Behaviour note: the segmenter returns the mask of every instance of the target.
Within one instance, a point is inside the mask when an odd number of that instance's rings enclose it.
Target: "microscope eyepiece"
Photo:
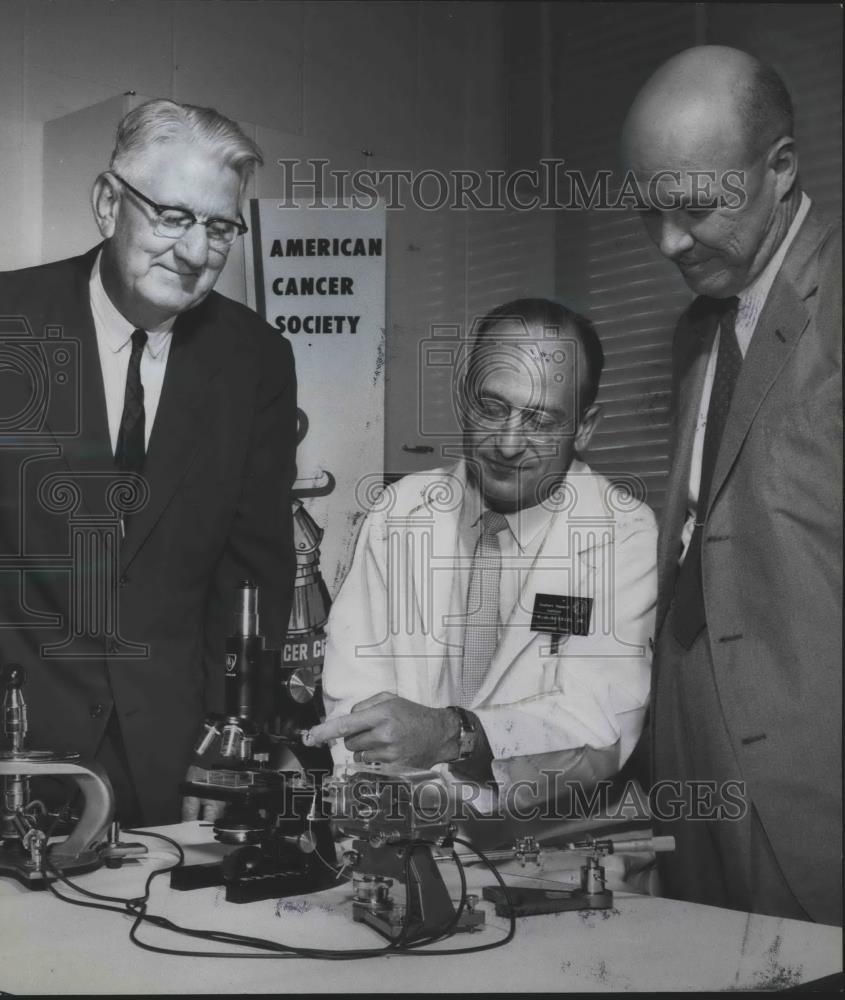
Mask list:
[[[249,580],[240,582],[235,589],[234,636],[249,637],[257,636],[259,631],[258,608],[258,594],[256,585]]]

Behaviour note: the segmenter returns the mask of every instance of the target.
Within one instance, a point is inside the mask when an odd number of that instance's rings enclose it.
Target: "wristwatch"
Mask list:
[[[459,751],[458,756],[453,760],[458,761],[462,761],[471,757],[476,746],[477,734],[476,728],[470,715],[464,708],[457,706],[449,706],[457,715],[460,723],[459,742]]]

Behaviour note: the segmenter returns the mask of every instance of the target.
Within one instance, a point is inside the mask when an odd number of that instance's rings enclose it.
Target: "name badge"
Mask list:
[[[589,631],[593,602],[593,598],[536,593],[530,627],[531,631],[546,633],[553,636],[588,635]]]

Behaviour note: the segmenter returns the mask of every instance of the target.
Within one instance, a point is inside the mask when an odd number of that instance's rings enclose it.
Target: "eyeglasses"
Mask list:
[[[185,208],[158,204],[143,194],[112,170],[112,175],[129,191],[144,203],[154,210],[153,232],[157,235],[171,239],[180,239],[196,224],[203,225],[206,229],[209,245],[218,250],[228,250],[239,235],[243,235],[249,230],[242,218],[238,221],[216,218],[201,220],[191,211]]]
[[[576,422],[572,417],[562,421],[541,410],[512,406],[495,397],[481,396],[472,400],[470,416],[474,429],[488,429],[492,431],[499,431],[506,425],[512,424],[514,415],[519,416],[516,425],[526,438],[535,441],[543,441],[555,435],[574,431]]]

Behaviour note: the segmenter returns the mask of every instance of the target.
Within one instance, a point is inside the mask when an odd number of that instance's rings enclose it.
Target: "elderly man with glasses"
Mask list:
[[[94,182],[91,205],[104,242],[81,257],[0,275],[0,309],[24,331],[14,346],[42,349],[47,374],[42,422],[17,428],[16,415],[28,413],[26,367],[4,364],[0,373],[3,424],[0,430],[0,583],[0,658],[25,665],[32,746],[73,749],[102,763],[115,789],[118,818],[125,823],[174,821],[179,816],[179,784],[189,765],[192,744],[206,712],[221,709],[224,637],[230,630],[235,584],[247,577],[260,586],[262,632],[276,645],[284,634],[292,596],[294,565],[288,493],[295,472],[296,386],[291,346],[252,312],[212,291],[235,241],[247,231],[240,212],[247,183],[262,153],[237,125],[213,110],[154,99],[129,113],[120,124],[110,166]],[[106,522],[104,545],[68,554],[68,517]],[[117,522],[118,482],[136,496]],[[57,483],[77,497],[72,510],[53,501]],[[189,799],[185,814],[197,815],[200,804]]]
[[[649,697],[651,635],[656,597],[656,526],[652,511],[636,496],[592,472],[581,458],[599,417],[595,400],[603,363],[602,347],[590,322],[548,299],[523,299],[501,306],[483,319],[463,358],[456,358],[455,399],[463,427],[462,458],[456,465],[406,477],[384,489],[365,519],[350,570],[330,613],[324,675],[327,720],[308,735],[315,742],[334,741],[335,761],[438,769],[450,788],[480,811],[515,818],[553,806],[549,817],[570,815],[571,788],[577,783],[584,792],[620,771],[638,739]]]

